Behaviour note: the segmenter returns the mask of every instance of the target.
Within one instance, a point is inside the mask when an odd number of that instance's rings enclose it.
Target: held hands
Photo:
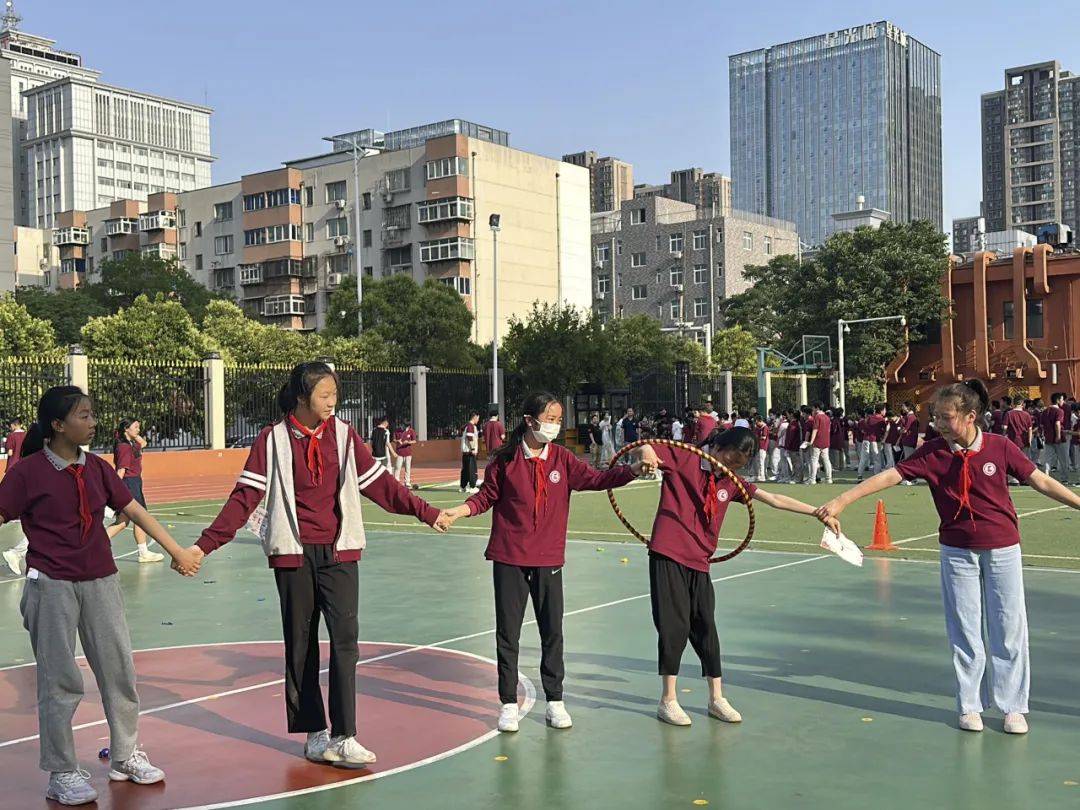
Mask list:
[[[820,518],[823,523],[838,537],[841,535],[841,526],[839,521],[834,517],[828,517]]]
[[[829,518],[836,520],[847,505],[840,496],[829,501],[815,510],[814,515],[825,524]]]
[[[465,504],[449,509],[441,510],[438,517],[432,527],[437,531],[444,533],[459,519],[463,517],[468,517],[470,513],[469,507]]]
[[[201,548],[196,545],[195,545],[181,551],[173,557],[171,568],[186,577],[194,577],[198,572],[201,566],[201,562],[205,555]]]

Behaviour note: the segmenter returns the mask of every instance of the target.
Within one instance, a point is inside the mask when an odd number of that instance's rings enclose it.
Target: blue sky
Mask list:
[[[776,0],[766,3],[702,2],[503,2],[400,0],[378,3],[228,0],[161,3],[108,0],[16,0],[25,31],[58,39],[58,47],[82,53],[86,66],[103,71],[102,81],[213,106],[214,181],[224,182],[321,149],[321,136],[367,126],[388,129],[459,116],[509,130],[513,146],[553,157],[587,148],[633,162],[636,182],[664,182],[670,169],[694,166],[729,172],[727,55],[878,19],[888,19],[942,54],[945,219],[977,213],[980,197],[979,94],[1002,87],[1004,68],[1057,57],[1064,69],[1080,72],[1077,10],[1070,0],[1027,0],[1019,5],[972,0],[884,2],[819,2]]]

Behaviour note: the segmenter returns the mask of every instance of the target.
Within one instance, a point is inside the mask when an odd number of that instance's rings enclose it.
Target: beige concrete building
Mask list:
[[[50,269],[59,265],[59,251],[51,243],[51,233],[40,229],[14,226],[14,260],[12,272],[7,276],[0,275],[0,291],[11,291],[24,286],[48,286]]]

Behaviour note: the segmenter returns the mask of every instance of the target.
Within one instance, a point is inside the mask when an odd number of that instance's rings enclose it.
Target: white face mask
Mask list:
[[[537,422],[538,429],[532,429],[532,437],[538,442],[545,444],[555,440],[559,436],[562,426],[558,423]]]

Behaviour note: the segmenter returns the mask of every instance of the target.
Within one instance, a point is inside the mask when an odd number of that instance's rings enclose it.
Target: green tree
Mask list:
[[[74,289],[65,289],[51,292],[39,287],[23,287],[16,291],[15,298],[35,317],[49,322],[54,329],[57,342],[64,347],[79,342],[82,328],[90,318],[108,314],[108,310],[82,287]]]
[[[152,301],[146,296],[137,296],[130,307],[122,309],[114,315],[91,318],[81,331],[82,343],[88,354],[101,358],[139,360],[202,360],[209,351],[217,348],[215,344],[200,332],[191,316],[179,301],[167,300],[161,293]]]
[[[473,357],[468,344],[473,317],[461,297],[451,288],[431,278],[422,285],[417,285],[409,275],[400,274],[384,279],[363,279],[363,313],[364,331],[378,334],[385,342],[399,346],[408,362],[446,368],[470,368]],[[349,275],[331,297],[327,327],[324,331],[325,337],[355,337],[357,330],[356,278]]]
[[[34,317],[23,304],[19,303],[11,294],[5,294],[0,299],[0,357],[11,355],[36,355],[56,351],[55,333],[51,324],[46,320]]]
[[[610,321],[604,328],[612,343],[613,357],[610,382],[614,384],[624,384],[633,373],[654,370],[672,371],[677,361],[689,361],[694,372],[708,371],[708,360],[702,347],[694,341],[672,332],[663,332],[659,321],[644,314],[639,314]]]
[[[320,340],[321,355],[333,358],[336,364],[345,368],[370,369],[405,366],[409,361],[401,347],[386,340],[378,333],[366,331],[360,338],[350,337],[324,338]]]
[[[132,306],[138,297],[144,295],[154,300],[159,294],[168,300],[179,302],[197,321],[201,320],[210,301],[222,298],[195,281],[175,259],[166,260],[156,257],[129,253],[120,260],[104,260],[100,266],[100,281],[86,287],[87,292],[110,313]]]
[[[237,304],[221,300],[208,303],[202,326],[203,335],[221,352],[224,360],[239,363],[258,363],[267,362],[293,364],[308,360],[322,353],[320,341],[305,333],[280,329],[248,318]]]
[[[756,374],[757,362],[756,343],[754,334],[738,325],[717,330],[712,339],[712,365],[719,370],[729,370],[738,375]]]

